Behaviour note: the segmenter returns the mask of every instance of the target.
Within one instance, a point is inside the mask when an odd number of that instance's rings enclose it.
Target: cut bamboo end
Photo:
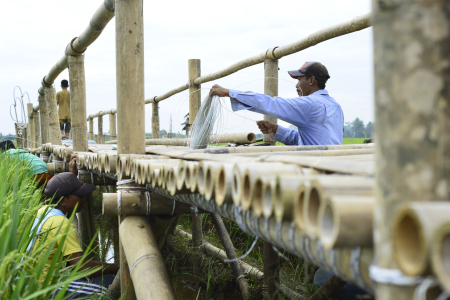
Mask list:
[[[447,222],[440,225],[435,231],[432,242],[431,258],[433,270],[435,275],[439,279],[440,285],[447,293],[450,293],[450,222]]]
[[[393,245],[394,257],[403,273],[409,276],[423,276],[431,274],[430,254],[432,250],[431,245],[433,245],[433,237],[440,226],[448,221],[448,217],[450,213],[450,204],[441,202],[434,202],[430,203],[409,203],[399,208],[394,215],[392,241]]]
[[[373,244],[373,217],[375,202],[374,197],[352,196],[345,196],[333,196],[326,200],[321,206],[319,210],[319,235],[322,243],[327,250],[335,247],[371,247]]]
[[[278,175],[273,183],[274,187],[273,202],[273,210],[276,221],[283,221],[290,222],[294,219],[294,215],[295,203],[297,199],[298,190],[302,184],[305,180],[317,177],[318,176],[306,175]]]
[[[180,190],[184,188],[186,188],[185,182],[186,170],[186,162],[183,160],[179,163],[178,168],[177,185],[177,189]]]
[[[209,201],[209,200],[214,199],[213,198],[215,191],[215,185],[218,174],[222,167],[222,163],[216,163],[212,164],[208,164],[206,172],[205,181],[205,199]]]
[[[196,165],[190,165],[190,175],[189,180],[190,178],[189,188],[192,193],[194,193],[198,191],[197,180],[198,174],[198,164],[194,164]]]
[[[215,201],[219,206],[225,203],[233,203],[232,191],[232,187],[233,175],[232,176],[234,165],[232,164],[224,164],[219,167],[218,173],[214,184],[215,186]]]
[[[264,188],[263,190],[264,185],[263,180],[262,178],[257,178],[254,185],[254,198],[252,203],[251,206],[253,213],[258,217],[262,216],[263,206],[263,200],[265,192]],[[268,188],[269,189],[269,193],[271,197],[271,195],[270,184]]]
[[[304,201],[305,203],[305,196],[307,188],[308,185],[309,187],[309,181],[304,181],[299,187],[296,194],[294,201],[294,220],[298,229],[303,232],[304,232],[306,228],[306,224],[304,218],[304,211],[303,211],[305,206]]]
[[[160,186],[161,186],[160,175],[161,169],[154,169],[150,172],[152,172],[152,176],[151,185],[153,188]]]
[[[201,161],[198,166],[198,168],[196,174],[196,179],[198,191],[200,194],[204,195],[205,191],[206,175],[206,171],[207,167],[206,162],[202,161]]]
[[[319,209],[321,205],[321,202],[325,196],[321,187],[317,182],[313,180],[308,187],[306,191],[305,196],[303,212],[303,219],[305,222],[305,230],[309,236],[314,237],[318,237],[318,221]]]

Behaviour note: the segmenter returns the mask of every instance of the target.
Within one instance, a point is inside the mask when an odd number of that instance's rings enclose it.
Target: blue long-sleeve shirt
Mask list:
[[[279,125],[276,133],[274,136],[276,140],[287,145],[325,145],[342,144],[343,137],[344,115],[341,107],[333,98],[329,96],[327,90],[319,90],[312,94],[307,96],[292,98],[271,97],[267,95],[250,92],[243,92],[235,90],[230,90],[229,93],[231,104],[233,111],[244,110],[248,110],[259,113],[272,116],[292,124],[298,127],[298,131],[286,128]]]

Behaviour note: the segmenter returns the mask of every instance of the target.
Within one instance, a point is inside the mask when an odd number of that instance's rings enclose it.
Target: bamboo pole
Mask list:
[[[334,275],[326,282],[326,283],[315,292],[314,293],[310,298],[307,299],[311,300],[328,300],[346,285],[346,282]]]
[[[192,230],[193,252],[193,265],[194,273],[196,273],[200,272],[201,268],[201,263],[202,259],[201,254],[201,245],[203,244],[202,221],[202,214],[200,213],[196,213],[192,215]]]
[[[237,256],[232,242],[220,215],[216,213],[211,213],[210,215],[213,222],[218,233],[219,238],[226,252],[228,259],[237,259]],[[249,299],[250,297],[247,280],[243,277],[244,275],[243,271],[239,264],[237,260],[230,263],[232,268],[233,274],[241,292],[243,299]]]
[[[257,136],[253,133],[238,133],[234,134],[229,134],[211,135],[210,138],[209,143],[213,144],[216,143],[232,143],[249,144],[255,142]],[[190,144],[192,139],[190,138],[182,138],[160,139],[155,139],[146,139],[145,142],[146,145],[157,145],[180,146],[186,146]],[[115,139],[110,141],[106,142],[106,144],[116,144],[117,142]]]
[[[189,82],[189,127],[193,124],[196,118],[199,109],[201,105],[201,94],[200,85],[196,85],[193,83],[195,79],[201,76],[201,68],[200,59],[188,59]]]
[[[68,56],[69,70],[69,82],[71,89],[70,97],[71,105],[71,116],[72,128],[71,130],[73,138],[73,150],[75,151],[88,152],[88,141],[86,123],[85,121],[86,117],[86,87],[84,63],[84,56]]]
[[[218,174],[214,183],[215,187],[215,200],[218,205],[222,205],[224,203],[233,203],[232,188],[233,174],[234,164],[230,163],[228,164],[224,164],[219,168]]]
[[[121,295],[120,288],[120,272],[118,272],[114,279],[112,283],[108,288],[105,299],[118,300],[119,300]]]
[[[34,122],[33,105],[32,103],[28,103],[27,106],[28,123],[27,130],[27,137],[29,148],[35,148],[36,146],[35,140],[34,137],[35,130],[34,127]]]
[[[320,239],[324,247],[330,249],[336,247],[373,247],[373,218],[375,201],[374,197],[360,196],[347,196],[332,196],[324,203],[322,203],[319,209],[319,233]]]
[[[435,228],[431,248],[431,254],[432,268],[435,276],[438,278],[440,286],[448,293],[450,292],[450,257],[449,253],[450,245],[450,222],[446,222]],[[423,238],[429,239],[424,236]]]
[[[364,29],[370,27],[371,14],[369,13],[338,24],[318,31],[309,35],[306,37],[290,44],[284,46],[271,48],[259,54],[242,60],[222,70],[199,77],[193,81],[193,84],[198,85],[228,76],[229,75],[243,69],[263,62],[267,59],[279,59],[282,57],[301,51],[324,41]],[[145,101],[147,103],[159,102],[168,98],[189,88],[190,84],[186,83],[159,96],[154,97]]]
[[[447,222],[450,211],[450,206],[448,202],[425,203],[416,203],[408,203],[400,207],[394,214],[392,240],[394,257],[402,272],[409,276],[425,276],[431,274],[431,252],[433,243],[433,239],[438,228]]]
[[[130,215],[147,215],[154,214],[167,215],[188,214],[192,214],[191,205],[183,203],[178,203],[174,204],[173,200],[157,194],[151,193],[150,196],[150,200],[142,193],[123,193],[121,196],[121,201],[119,206],[117,193],[103,193],[102,212],[105,215],[117,215],[121,214]]]
[[[103,116],[99,116],[98,119],[98,144],[102,144],[104,143],[103,128]]]
[[[279,298],[278,295],[277,285],[281,284],[280,283],[280,259],[277,252],[273,249],[273,245],[265,240],[264,244],[263,253],[264,277],[264,284],[266,288],[267,293],[265,296],[263,293],[263,298],[266,299],[275,300]]]
[[[44,93],[40,93],[38,97],[39,104],[40,110],[39,109],[40,119],[41,139],[41,143],[44,144],[48,143],[50,141],[49,136],[49,123],[47,106],[47,102]]]
[[[110,132],[110,140],[115,140],[117,139],[116,128],[116,115],[115,113],[111,113],[112,114],[109,114]]]
[[[56,92],[54,88],[50,85],[45,88],[45,96],[47,104],[48,113],[49,129],[49,142],[54,145],[62,145],[60,130],[58,111],[57,107],[56,98]]]
[[[118,137],[117,150],[118,157],[122,154],[145,154],[145,118],[144,95],[144,51],[143,28],[143,1],[135,0],[115,0],[116,56],[117,123],[117,133]],[[138,270],[133,274],[132,270],[133,262],[136,258],[133,254],[136,249],[127,250],[127,247],[138,241],[123,242],[130,236],[125,232],[121,231],[125,222],[139,221],[139,217],[119,215],[119,234],[123,251],[120,258],[121,280],[121,289],[122,297],[127,300],[141,297],[147,293],[165,292],[166,287],[162,285],[151,289],[143,290],[142,281],[147,276],[140,278],[134,277]],[[159,271],[159,264],[152,264],[148,267],[158,267],[158,271],[152,274],[155,278],[154,282],[158,282],[167,276],[164,266]],[[146,234],[145,238],[146,246],[154,248],[154,239],[149,225],[145,227]],[[148,265],[151,260],[145,260],[136,267]],[[120,186],[125,193],[130,184]],[[144,275],[151,269],[142,270]],[[133,282],[129,279],[133,276]],[[166,297],[170,298],[170,292]],[[159,252],[156,246],[155,251]],[[118,161],[122,164],[122,160]],[[133,292],[133,284],[135,288]]]
[[[89,118],[89,140],[94,140],[94,131],[93,126],[94,128],[93,122],[93,118]]]
[[[35,131],[34,134],[35,148],[39,147],[42,143],[41,138],[40,117],[40,116],[39,112],[33,112],[34,118],[34,127]]]
[[[160,136],[160,129],[159,114],[159,110],[158,103],[156,102],[154,103],[152,103],[152,139],[158,139]]]
[[[164,264],[164,260],[159,250],[157,241],[154,236],[149,222],[145,217],[135,216],[127,216],[120,225],[119,232],[124,251],[129,263],[131,276],[135,289],[137,299],[176,299],[172,289],[170,280]]]
[[[265,59],[264,64],[264,94],[273,97],[278,96],[278,59]],[[264,143],[269,143],[267,144],[275,145],[275,141],[274,134],[272,133],[270,134],[264,134],[263,139]],[[264,119],[273,123],[277,124],[277,118],[268,115],[264,115]]]
[[[411,0],[396,2],[373,1],[374,21],[374,44],[375,112],[377,127],[376,133],[377,199],[374,227],[375,261],[376,267],[383,269],[397,269],[392,241],[394,214],[404,202],[415,201],[450,200],[450,186],[450,151],[450,118],[449,96],[447,88],[450,82],[450,66],[441,64],[448,59],[447,46],[450,42],[450,31],[441,29],[450,23],[450,8],[447,1],[419,2]],[[407,286],[377,278],[376,293],[377,298],[389,300],[412,299],[416,285]],[[415,95],[422,95],[421,101],[409,101]],[[398,93],[399,89],[409,91],[405,94]],[[402,78],[401,82],[397,80],[392,78]],[[390,79],[384,76],[390,73]]]

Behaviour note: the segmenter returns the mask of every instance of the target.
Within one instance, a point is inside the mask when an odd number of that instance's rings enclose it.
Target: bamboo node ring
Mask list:
[[[140,256],[132,263],[132,264],[130,268],[130,275],[131,275],[135,267],[142,261],[146,259],[153,258],[158,258],[162,260],[162,258],[160,256],[148,254],[144,254]]]
[[[83,54],[87,49],[87,47],[84,51],[80,52],[76,51],[73,47],[73,42],[79,37],[76,37],[72,39],[70,43],[70,46],[71,50],[78,54]]]
[[[273,48],[272,51],[272,55],[275,59],[279,59],[279,58],[275,56],[275,49],[280,47],[278,46],[277,46]]]
[[[425,279],[422,277],[413,277],[404,275],[402,271],[398,269],[387,269],[379,267],[375,265],[371,265],[369,268],[369,272],[371,280],[380,283],[384,283],[394,285],[409,286],[413,286],[421,283]]]

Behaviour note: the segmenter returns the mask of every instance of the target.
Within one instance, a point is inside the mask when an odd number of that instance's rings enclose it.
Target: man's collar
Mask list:
[[[328,95],[328,91],[323,89],[322,90],[318,90],[312,94],[311,95],[317,94],[320,95]]]

